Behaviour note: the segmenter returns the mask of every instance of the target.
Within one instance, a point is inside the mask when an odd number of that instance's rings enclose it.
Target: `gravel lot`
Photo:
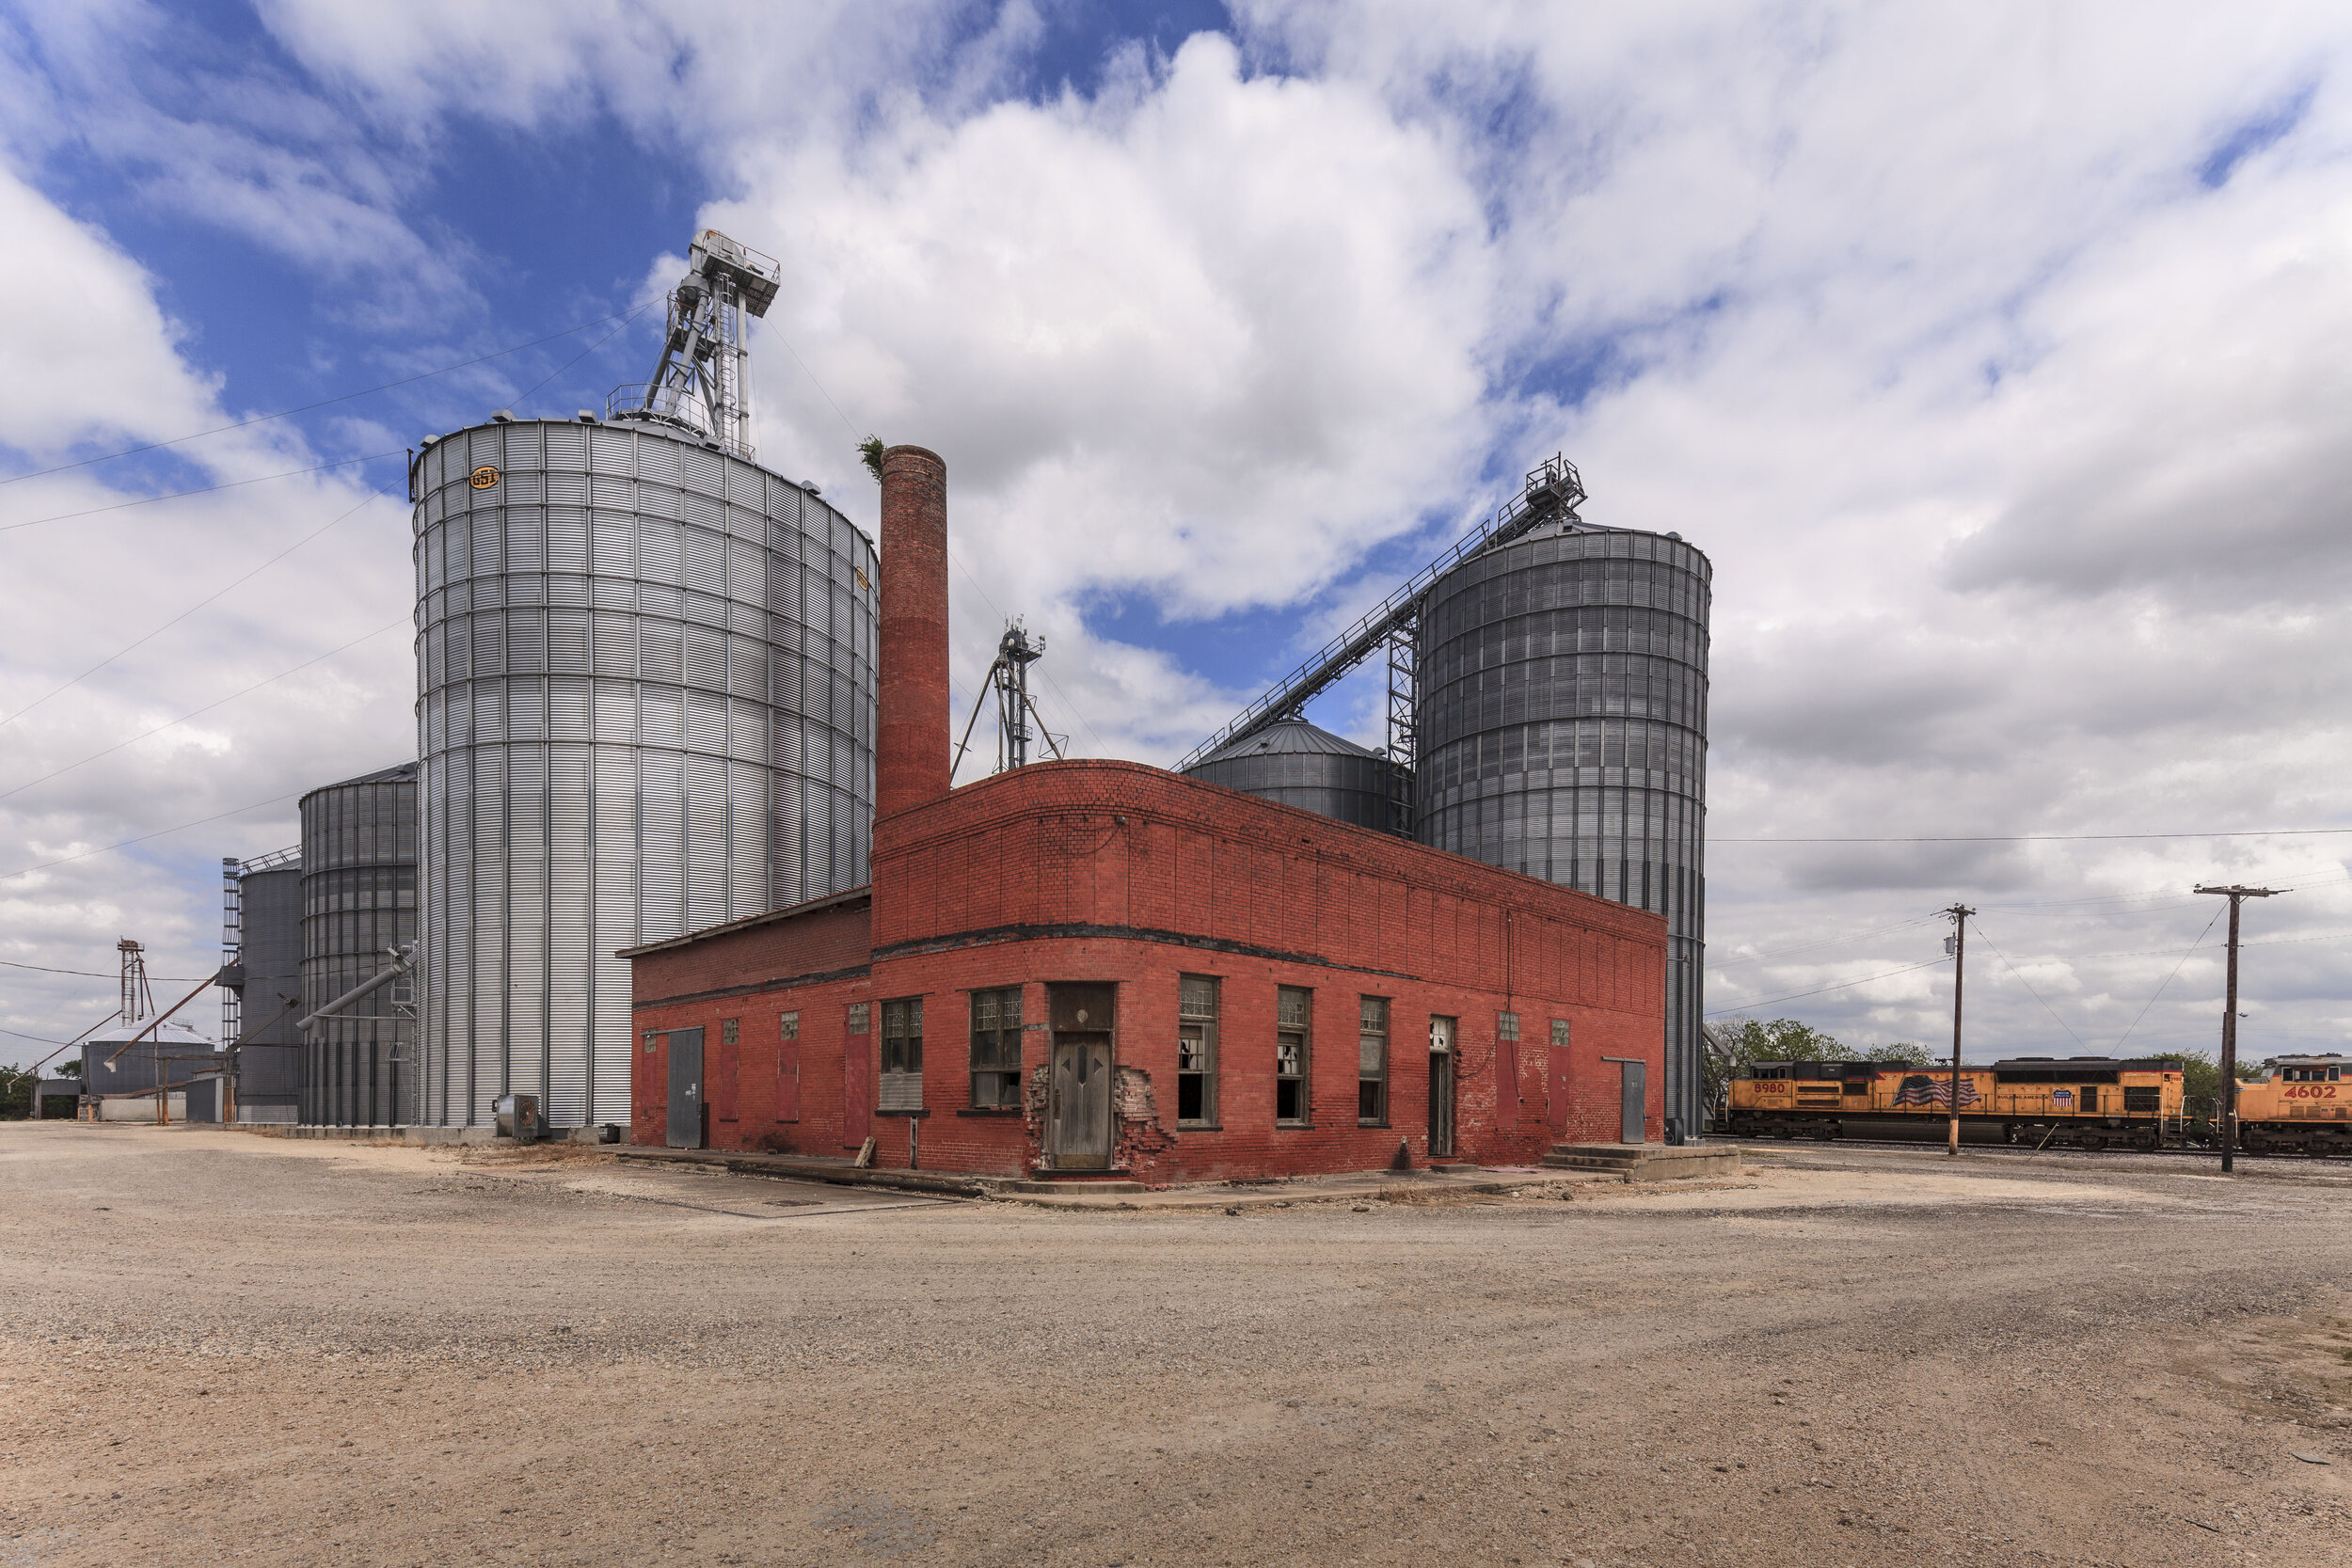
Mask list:
[[[455,1151],[286,1141],[212,1130],[1,1125],[0,1565],[159,1563],[1497,1564],[2345,1564],[2352,1545],[2352,1170],[2272,1161],[2223,1180],[2209,1162],[1804,1146],[1760,1151],[1749,1177],[1705,1190],[1172,1213],[1069,1212],[620,1164],[591,1150]]]

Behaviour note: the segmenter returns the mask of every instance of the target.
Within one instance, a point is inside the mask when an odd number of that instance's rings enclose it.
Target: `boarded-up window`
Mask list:
[[[1359,998],[1359,1126],[1386,1126],[1388,1117],[1388,1053],[1389,1002],[1386,998],[1367,996]]]
[[[974,1109],[1000,1109],[1019,1107],[1023,1022],[1022,990],[1015,987],[971,992],[971,1102]]]
[[[1305,988],[1282,987],[1279,990],[1276,1051],[1276,1118],[1278,1125],[1303,1126],[1309,1124],[1311,1104],[1309,1065],[1312,992]]]
[[[878,1108],[883,1113],[918,1111],[922,1108],[922,1055],[923,1003],[920,998],[885,1002],[882,1006],[882,1072]]]
[[[800,1015],[797,1010],[780,1014],[777,1062],[777,1107],[776,1119],[780,1122],[797,1122],[800,1118]]]
[[[1216,1071],[1218,981],[1210,976],[1185,975],[1180,977],[1178,1058],[1178,1125],[1206,1127],[1216,1124]]]

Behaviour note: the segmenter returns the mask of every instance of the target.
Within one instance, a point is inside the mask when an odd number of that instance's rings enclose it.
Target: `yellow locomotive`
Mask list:
[[[2352,1154],[2352,1055],[2311,1055],[2278,1057],[2265,1063],[2266,1077],[2239,1085],[2237,1103],[2240,1146],[2249,1153],[2297,1151],[2317,1154]]]
[[[2021,1057],[1959,1070],[1959,1112],[1963,1125],[1995,1128],[2003,1142],[2032,1141],[2096,1149],[2113,1146],[2153,1150],[2183,1125],[2183,1064],[2168,1058]],[[1829,1138],[1950,1118],[1954,1087],[1952,1070],[1879,1062],[1788,1062],[1756,1063],[1730,1086],[1727,1124],[1734,1135]]]

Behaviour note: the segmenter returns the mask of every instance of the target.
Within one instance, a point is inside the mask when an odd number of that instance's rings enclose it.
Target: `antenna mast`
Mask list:
[[[742,458],[755,455],[750,434],[750,393],[743,315],[764,316],[780,289],[780,268],[774,259],[754,251],[713,230],[706,230],[691,245],[688,273],[669,297],[663,350],[649,382],[617,387],[608,400],[608,418],[665,423],[691,430]]]

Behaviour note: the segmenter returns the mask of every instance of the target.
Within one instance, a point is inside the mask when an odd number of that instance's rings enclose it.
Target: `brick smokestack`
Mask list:
[[[917,446],[894,446],[882,454],[879,714],[875,810],[879,819],[947,794],[950,781],[948,613],[945,464],[935,453]]]

